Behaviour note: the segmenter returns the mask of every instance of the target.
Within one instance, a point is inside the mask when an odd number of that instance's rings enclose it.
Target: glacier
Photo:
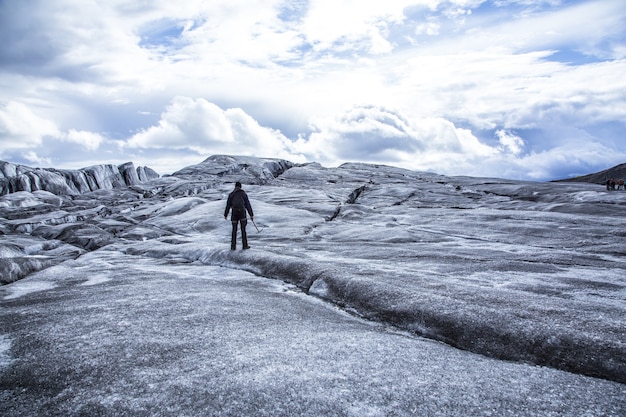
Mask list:
[[[0,197],[0,316],[0,411],[28,415],[201,415],[623,415],[626,376],[625,192],[608,192],[600,185],[584,183],[540,183],[492,178],[453,177],[356,162],[329,169],[316,163],[298,164],[278,159],[218,155],[168,176],[152,176],[126,185],[72,193],[54,193],[45,189],[12,192]],[[259,229],[248,225],[250,251],[230,251],[230,222],[223,219],[225,198],[239,180],[251,199]]]

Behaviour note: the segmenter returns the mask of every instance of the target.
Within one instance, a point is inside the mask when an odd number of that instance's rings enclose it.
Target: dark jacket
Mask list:
[[[229,194],[224,214],[224,217],[227,217],[231,207],[232,209],[231,221],[237,221],[246,219],[246,210],[250,216],[250,217],[254,217],[253,210],[251,206],[247,195],[244,190],[240,188],[237,188]]]

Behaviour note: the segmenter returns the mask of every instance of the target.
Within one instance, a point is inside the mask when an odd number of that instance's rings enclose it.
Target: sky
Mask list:
[[[175,2],[167,0],[0,0],[0,160],[29,166],[74,169],[99,164],[133,162],[138,166],[149,166],[163,176],[217,154],[242,155],[286,159],[296,163],[317,162],[331,168],[347,161],[383,164],[447,175],[462,175],[543,181],[593,173],[626,162],[626,3],[622,0],[565,1],[557,0],[262,0],[183,0]]]

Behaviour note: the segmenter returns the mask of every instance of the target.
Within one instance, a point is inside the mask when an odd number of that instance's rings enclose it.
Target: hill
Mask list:
[[[599,172],[572,178],[557,180],[553,182],[583,182],[599,184],[605,184],[607,180],[611,178],[618,179],[626,179],[626,163],[624,163],[613,167]]]

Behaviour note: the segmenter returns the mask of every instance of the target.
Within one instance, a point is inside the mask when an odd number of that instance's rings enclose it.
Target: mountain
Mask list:
[[[626,163],[624,163],[605,170],[599,172],[567,179],[561,179],[554,182],[585,182],[599,184],[606,184],[607,179],[613,178],[617,180],[618,179],[626,179]]]
[[[20,308],[57,291],[67,291],[85,302],[88,293],[100,310],[99,296],[148,283],[181,292],[192,278],[220,281],[223,276],[239,277],[243,272],[288,283],[302,293],[366,320],[493,358],[529,363],[617,382],[626,383],[626,247],[625,192],[607,192],[601,185],[580,183],[541,183],[490,178],[452,177],[373,164],[349,163],[330,169],[316,163],[298,164],[279,159],[216,155],[166,177],[152,177],[125,187],[112,166],[82,171],[79,178],[97,178],[101,186],[81,189],[66,171],[32,169],[21,172],[38,191],[17,191],[0,197],[0,293],[7,323],[22,314]],[[255,223],[248,226],[251,251],[230,251],[230,223],[223,218],[225,201],[235,181],[242,181],[254,207]],[[4,165],[5,178],[15,178],[19,170]],[[111,325],[124,322],[116,318]]]

